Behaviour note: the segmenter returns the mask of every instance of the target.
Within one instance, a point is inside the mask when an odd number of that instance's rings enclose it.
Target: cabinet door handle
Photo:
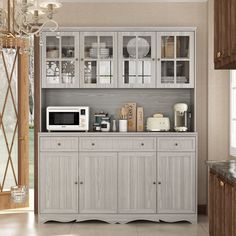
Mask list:
[[[178,143],[175,143],[175,146],[178,146]]]
[[[74,60],[78,61],[80,59],[77,58]]]
[[[61,146],[61,143],[56,144],[59,146]]]
[[[157,182],[153,181],[153,184],[156,185],[156,183]]]
[[[75,181],[75,185],[79,184],[77,183],[79,182]]]
[[[144,146],[144,143],[141,143],[141,146]]]
[[[81,61],[84,61],[83,57],[82,59],[81,57]]]
[[[158,185],[161,185],[161,182],[158,182]]]
[[[95,143],[90,144],[93,146],[95,146]]]
[[[152,58],[152,61],[155,61],[155,58]]]
[[[224,182],[220,180],[220,186],[223,187],[224,187],[225,183]]]
[[[220,53],[222,52],[217,52],[217,58],[220,58],[222,54]]]
[[[84,184],[83,183],[83,181],[80,181],[80,185]]]

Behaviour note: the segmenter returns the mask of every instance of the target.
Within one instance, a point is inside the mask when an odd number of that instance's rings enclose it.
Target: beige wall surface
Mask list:
[[[209,18],[208,22],[209,26],[209,46],[208,51],[209,55],[208,72],[208,104],[209,108],[208,115],[208,160],[225,160],[229,158],[229,105],[230,71],[228,70],[214,70],[214,43],[213,45],[214,39],[214,0],[209,0]]]
[[[100,3],[94,4],[90,3],[64,3],[62,9],[60,9],[55,19],[58,21],[60,26],[81,27],[126,27],[130,26],[141,27],[150,26],[157,27],[161,26],[165,27],[180,27],[182,26],[197,27],[197,50],[196,55],[197,59],[196,63],[197,67],[196,69],[197,75],[196,79],[197,87],[197,130],[199,134],[198,145],[199,145],[198,152],[198,204],[206,204],[207,200],[207,170],[204,162],[207,160],[207,144],[208,140],[207,131],[207,81],[208,69],[207,71],[208,57],[208,5],[207,1],[200,3],[138,3],[134,4],[130,3],[111,4],[107,3]]]

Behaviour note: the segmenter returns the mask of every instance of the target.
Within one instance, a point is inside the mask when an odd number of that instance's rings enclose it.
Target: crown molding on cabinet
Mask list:
[[[70,3],[170,3],[168,2],[177,3],[189,3],[202,2],[206,2],[209,0],[61,0],[61,2]]]
[[[198,27],[152,27],[149,26],[145,27],[59,27],[58,30],[60,32],[81,32],[79,31],[86,32],[97,32],[99,29],[99,32],[138,32],[136,31],[141,32],[155,32],[159,31],[172,32],[185,32],[192,31],[196,32],[197,28]],[[43,30],[43,32],[51,32],[50,28],[46,27]]]

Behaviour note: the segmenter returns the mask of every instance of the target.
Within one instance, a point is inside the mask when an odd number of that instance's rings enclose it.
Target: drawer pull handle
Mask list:
[[[178,146],[178,143],[175,143],[175,146]]]
[[[153,184],[156,185],[156,183],[157,182],[153,181]]]
[[[95,143],[92,143],[92,146],[95,146]]]
[[[79,184],[77,183],[79,182],[75,181],[75,185]]]
[[[58,143],[58,146],[61,146],[61,143]]]
[[[161,182],[158,182],[159,185],[161,185]]]
[[[84,184],[83,183],[83,181],[80,181],[80,185]]]
[[[222,54],[221,52],[217,52],[217,58],[219,58],[223,55]]]
[[[220,186],[223,187],[224,187],[225,183],[222,181],[220,181]]]
[[[144,143],[141,143],[141,146],[144,146]]]

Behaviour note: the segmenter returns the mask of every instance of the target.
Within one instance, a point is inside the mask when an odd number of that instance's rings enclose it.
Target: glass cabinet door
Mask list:
[[[120,33],[119,40],[119,46],[120,50],[119,59],[120,64],[119,83],[119,87],[128,88],[140,88],[155,87],[155,74],[154,76],[155,68],[155,34],[147,32],[138,33],[134,32],[130,33],[124,32]]]
[[[45,58],[45,64],[43,61],[43,67],[45,67],[43,70],[43,88],[75,88],[79,86],[79,82],[78,78],[79,76],[78,71],[79,73],[78,64],[78,43],[79,37],[76,35],[79,33],[68,33],[64,32],[56,33],[52,32],[44,33],[43,42],[44,43],[43,48],[42,57],[44,61]]]
[[[179,84],[189,84],[190,82],[190,73],[189,75],[190,69],[190,36],[176,36],[176,59],[177,57],[176,66],[176,83]]]
[[[161,36],[161,83],[168,84],[173,84],[175,81],[175,70],[174,72],[175,64],[175,59],[174,61],[175,55],[175,37],[173,36]]]
[[[157,70],[158,76],[157,86],[163,88],[167,87],[172,88],[194,88],[194,60],[193,56],[194,50],[194,32],[162,32],[157,34],[158,55],[158,61]]]
[[[81,87],[88,88],[110,88],[115,87],[116,64],[116,33],[108,32],[85,32],[81,34],[81,48],[82,54],[81,60],[82,70]]]

